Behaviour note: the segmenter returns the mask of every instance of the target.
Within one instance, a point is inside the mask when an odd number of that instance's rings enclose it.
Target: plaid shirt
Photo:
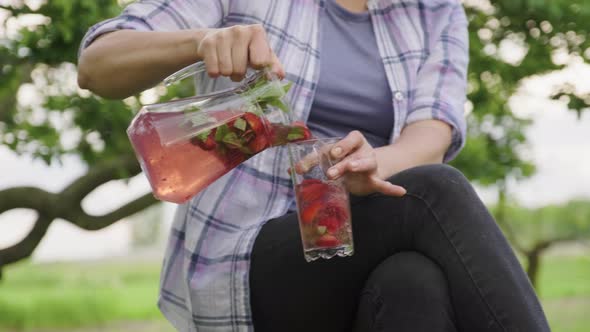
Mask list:
[[[259,154],[224,176],[177,210],[162,271],[159,308],[179,331],[253,331],[249,297],[248,276],[251,250],[257,234],[265,221],[286,214],[294,199],[290,180],[287,173],[288,159],[283,149],[270,149]],[[438,119],[449,123],[453,129],[452,144],[444,159],[452,159],[464,144],[465,122],[463,115],[468,57],[467,21],[460,0],[370,0],[368,5],[381,57],[393,98],[394,124],[390,141],[396,140],[405,124],[427,119]],[[253,1],[215,0],[146,0],[130,4],[120,16],[97,24],[90,29],[80,47],[87,47],[99,34],[120,29],[173,31],[173,30],[261,23],[266,29],[270,44],[286,68],[288,80],[294,83],[289,95],[294,117],[304,120],[308,117],[317,84],[320,59],[319,34],[325,0],[257,0]]]

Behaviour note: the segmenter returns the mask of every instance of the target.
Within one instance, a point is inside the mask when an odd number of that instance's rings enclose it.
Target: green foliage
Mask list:
[[[121,8],[116,0],[54,0],[46,1],[38,8],[31,8],[21,1],[13,1],[11,6],[2,7],[14,18],[33,14],[43,18],[38,25],[21,29],[17,35],[0,44],[0,58],[2,77],[0,84],[0,143],[21,154],[30,154],[50,163],[67,154],[78,154],[86,163],[94,163],[100,160],[115,158],[132,152],[125,131],[140,105],[138,95],[123,101],[106,100],[78,90],[75,81],[75,66],[79,44],[89,27],[105,19],[120,14]],[[174,97],[184,97],[193,93],[190,84],[181,84],[164,91],[159,90],[161,100],[168,100]],[[29,89],[34,86],[33,104],[18,104],[15,96],[24,83]]]
[[[588,23],[590,19],[590,9],[579,1],[561,0],[492,0],[490,8],[483,8],[471,1],[466,1],[466,8],[470,24],[470,68],[468,76],[469,88],[468,97],[474,110],[468,117],[468,126],[469,138],[465,149],[454,162],[455,166],[462,170],[469,178],[483,185],[495,184],[509,177],[518,178],[526,178],[534,173],[534,164],[522,153],[528,149],[523,131],[530,122],[516,115],[508,104],[509,99],[518,89],[523,79],[561,69],[562,65],[554,62],[554,53],[559,52],[578,58],[587,51],[590,44],[588,33]],[[521,58],[511,59],[500,51],[504,45],[512,45],[512,49],[521,49],[523,54]],[[588,107],[589,99],[578,96],[575,103],[569,107],[580,112]],[[576,95],[572,91],[569,96]]]
[[[550,97],[554,100],[559,100],[567,103],[568,108],[576,113],[579,120],[582,116],[582,113],[590,108],[590,93],[586,94],[581,94],[577,92],[575,86],[568,84],[564,84],[555,91]]]
[[[563,242],[570,242],[578,240],[586,239],[590,237],[590,202],[580,200],[558,205],[550,205],[534,209],[523,208],[514,204],[506,206],[503,213],[504,222],[502,224],[509,235],[514,245],[528,251],[540,246]],[[498,214],[498,207],[493,207],[492,212]]]

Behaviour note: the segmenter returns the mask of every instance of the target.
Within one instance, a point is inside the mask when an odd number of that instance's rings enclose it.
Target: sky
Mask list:
[[[533,119],[533,124],[525,131],[529,142],[533,161],[537,168],[536,174],[529,179],[515,183],[511,183],[509,190],[516,199],[525,206],[534,207],[555,203],[561,203],[578,197],[590,199],[590,109],[578,119],[576,113],[568,109],[562,101],[548,101],[545,96],[549,95],[555,85],[565,82],[573,83],[580,92],[590,92],[590,82],[584,77],[590,77],[590,66],[576,62],[561,72],[531,79],[524,84],[520,91],[510,102],[517,115]],[[478,192],[487,203],[495,202],[495,191],[479,188]]]

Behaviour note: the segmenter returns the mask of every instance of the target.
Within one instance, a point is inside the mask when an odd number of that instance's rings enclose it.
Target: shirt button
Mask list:
[[[404,96],[402,92],[398,91],[394,93],[394,98],[396,101],[400,101],[404,100]]]

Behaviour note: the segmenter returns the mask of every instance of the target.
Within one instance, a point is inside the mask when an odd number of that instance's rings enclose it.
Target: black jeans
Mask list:
[[[323,260],[307,263],[303,258],[296,214],[290,214],[268,222],[262,229],[254,244],[250,277],[252,311],[256,332],[287,332],[394,331],[398,332],[469,331],[506,331],[539,332],[550,331],[547,322],[536,295],[514,254],[495,222],[468,182],[459,171],[445,165],[427,165],[407,170],[394,176],[391,181],[406,188],[409,193],[400,199],[376,194],[360,198],[354,197],[351,202],[355,253],[352,257]]]

